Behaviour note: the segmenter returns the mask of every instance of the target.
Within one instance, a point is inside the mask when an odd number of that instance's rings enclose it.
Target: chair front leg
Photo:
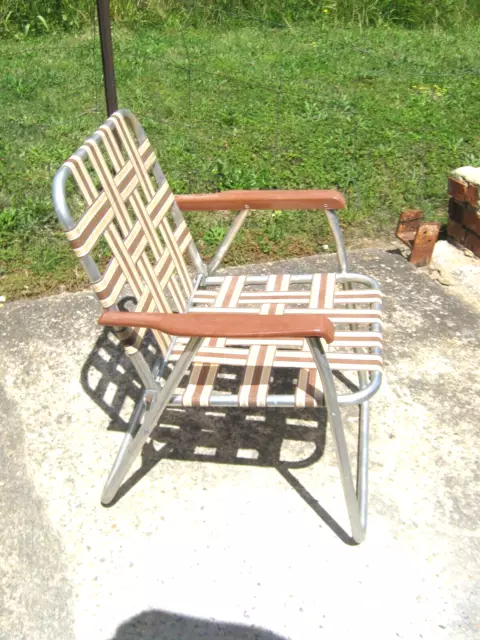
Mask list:
[[[204,338],[196,337],[191,338],[162,388],[145,408],[146,412],[144,422],[135,434],[130,430],[126,433],[114,464],[105,484],[101,499],[102,504],[107,505],[113,500],[125,476],[148,438],[155,427],[168,404],[170,399],[194,358]]]
[[[359,504],[355,490],[342,419],[333,377],[321,340],[317,338],[307,338],[308,343],[323,385],[324,395],[336,451],[338,465],[340,469],[342,482],[353,538],[356,543],[360,543],[364,540],[365,532],[361,522]]]

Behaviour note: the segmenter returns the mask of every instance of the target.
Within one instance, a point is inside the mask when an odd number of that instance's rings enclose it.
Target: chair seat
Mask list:
[[[326,314],[335,326],[334,342],[324,346],[332,370],[348,372],[373,372],[382,370],[381,292],[375,289],[359,288],[346,290],[336,283],[336,273],[312,274],[309,282],[297,283],[298,279],[288,274],[268,276],[261,285],[249,283],[256,278],[244,275],[219,278],[220,284],[197,290],[194,295],[191,311],[206,313],[233,312],[245,314],[245,323],[251,313],[268,314]],[[172,404],[186,406],[219,406],[264,407],[270,404],[303,407],[323,405],[323,392],[319,374],[305,339],[240,339],[206,338],[195,358],[190,371],[172,399]],[[170,361],[178,360],[187,342],[188,338],[178,338],[172,349]]]

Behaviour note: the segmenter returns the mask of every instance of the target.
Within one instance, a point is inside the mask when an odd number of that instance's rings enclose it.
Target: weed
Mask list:
[[[218,225],[213,225],[204,233],[203,238],[204,243],[210,248],[217,248],[223,239],[226,232],[226,228],[222,226]]]

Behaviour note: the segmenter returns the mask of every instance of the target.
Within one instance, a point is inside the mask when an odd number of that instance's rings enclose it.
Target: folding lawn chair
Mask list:
[[[58,171],[53,181],[53,198],[56,212],[74,251],[89,276],[94,291],[105,309],[98,323],[114,327],[145,387],[142,400],[135,408],[128,429],[102,494],[102,503],[110,504],[133,462],[154,429],[166,407],[327,407],[353,536],[358,544],[364,539],[367,515],[368,401],[381,386],[381,295],[377,282],[369,276],[350,273],[341,230],[334,211],[344,208],[344,198],[339,192],[326,190],[280,191],[238,191],[174,197],[141,125],[129,111],[121,110],[112,115]],[[339,272],[304,275],[214,275],[251,209],[265,210],[324,209],[336,242]],[[216,211],[220,210],[238,211],[216,254],[208,265],[202,261],[181,211]],[[340,410],[340,405],[359,405],[359,436],[356,490],[353,479]],[[151,369],[140,350],[147,329],[151,329],[162,354]],[[271,381],[287,369],[296,371],[291,394],[270,393]],[[225,365],[236,369],[238,386],[234,393],[224,390],[219,373]],[[119,311],[117,304],[128,287],[137,301],[134,312]],[[336,377],[352,379],[352,371],[359,384],[338,394]],[[81,216],[75,218],[72,206],[81,203]],[[112,258],[105,264],[107,244]]]

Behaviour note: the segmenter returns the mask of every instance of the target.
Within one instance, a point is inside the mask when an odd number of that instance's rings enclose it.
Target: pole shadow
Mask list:
[[[286,638],[270,631],[258,627],[220,621],[214,621],[191,617],[175,613],[159,610],[149,610],[141,613],[122,623],[111,640],[286,640]]]

